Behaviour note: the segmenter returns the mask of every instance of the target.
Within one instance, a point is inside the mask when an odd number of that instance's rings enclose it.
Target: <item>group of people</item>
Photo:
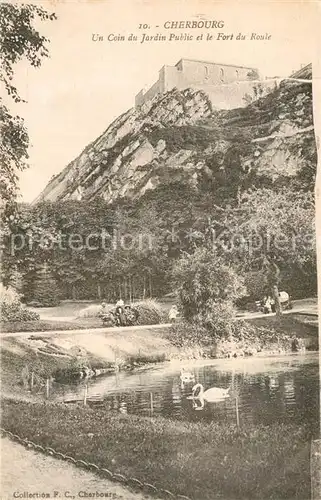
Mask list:
[[[99,316],[105,325],[128,326],[132,326],[138,323],[139,313],[138,309],[131,305],[127,304],[126,305],[122,299],[119,299],[116,303],[114,309],[107,308],[107,305],[104,301],[102,304],[99,312]],[[168,314],[170,322],[174,323],[179,315],[178,309],[176,305],[172,305],[170,309]]]
[[[104,323],[111,323],[117,326],[131,326],[137,324],[139,313],[137,309],[128,304],[126,306],[122,299],[120,299],[116,302],[114,311],[107,310],[106,303],[102,303],[101,308],[99,315],[103,322]]]
[[[265,314],[268,314],[272,312],[275,312],[275,301],[269,294],[268,296],[264,296],[264,297],[262,300],[261,305]]]
[[[262,309],[265,314],[268,314],[276,311],[274,298],[268,294],[263,297],[263,298],[260,304],[260,308]],[[288,293],[284,291],[283,291],[279,293],[279,298],[280,304],[283,309],[288,309],[292,308],[290,298]]]

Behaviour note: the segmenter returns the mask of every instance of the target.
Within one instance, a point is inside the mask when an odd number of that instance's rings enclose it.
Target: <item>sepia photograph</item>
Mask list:
[[[320,370],[318,298],[319,196],[318,152],[321,129],[320,3],[287,1],[143,0],[17,0],[0,2],[0,113],[1,277],[0,289],[1,475],[1,500],[19,499],[210,500],[321,500]]]

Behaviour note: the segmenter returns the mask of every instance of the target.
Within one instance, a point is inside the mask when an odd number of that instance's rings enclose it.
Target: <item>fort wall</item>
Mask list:
[[[198,90],[202,90],[208,94],[213,106],[225,109],[241,106],[245,104],[243,100],[245,93],[251,92],[253,85],[252,80],[258,80],[258,73],[256,69],[248,67],[213,63],[214,62],[199,61],[187,59],[182,59],[174,66],[163,66],[159,72],[159,78],[146,92],[141,91],[136,95],[135,102],[135,106],[138,107],[151,99],[156,95],[170,90],[176,88],[180,90],[187,88],[193,88]]]
[[[250,102],[245,97],[254,97],[254,93],[253,89],[255,85],[260,84],[262,91],[266,92],[269,88],[273,89],[274,85],[278,84],[278,80],[273,80],[254,81],[246,81],[234,82],[218,85],[191,85],[190,87],[195,89],[204,91],[208,96],[213,106],[219,109],[233,109],[239,107],[243,107]]]

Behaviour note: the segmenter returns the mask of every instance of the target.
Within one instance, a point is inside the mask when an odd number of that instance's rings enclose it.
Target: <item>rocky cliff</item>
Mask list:
[[[249,178],[254,175],[271,183],[296,177],[304,172],[314,172],[316,163],[316,151],[313,126],[312,101],[311,66],[304,74],[305,80],[283,80],[263,97],[259,87],[254,100],[247,107],[226,111],[214,111],[205,92],[188,89],[181,91],[174,89],[155,98],[138,109],[131,109],[115,120],[100,137],[86,147],[81,154],[52,179],[36,201],[44,200],[51,201],[72,199],[87,200],[100,196],[110,203],[124,197],[135,199],[162,183],[166,179],[181,179],[197,187],[204,179],[215,185],[225,181],[235,169]]]

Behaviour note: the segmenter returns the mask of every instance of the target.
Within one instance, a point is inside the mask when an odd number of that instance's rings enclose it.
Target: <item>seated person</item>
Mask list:
[[[266,297],[265,298],[265,302],[263,304],[263,312],[266,314],[268,314],[272,312],[272,304],[273,306],[272,300],[270,296]]]
[[[124,309],[124,313],[126,322],[126,325],[134,325],[136,322],[138,315],[138,311],[135,309],[130,305],[126,305]]]

